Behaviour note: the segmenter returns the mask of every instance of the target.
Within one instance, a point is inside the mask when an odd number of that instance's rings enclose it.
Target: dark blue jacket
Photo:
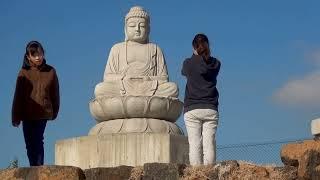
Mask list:
[[[184,112],[186,112],[195,109],[211,109],[218,110],[219,101],[218,103],[219,94],[216,86],[217,82],[217,78],[221,65],[220,61],[215,58],[211,57],[207,60],[204,60],[201,56],[193,54],[191,58],[187,58],[183,63],[182,71],[182,75],[186,76],[187,82],[185,91],[184,108]]]

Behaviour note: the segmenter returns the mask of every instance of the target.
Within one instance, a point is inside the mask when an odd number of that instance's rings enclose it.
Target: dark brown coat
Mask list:
[[[41,66],[37,68],[33,68],[29,66],[24,66],[20,71],[17,79],[16,86],[12,108],[12,121],[15,122],[27,120],[42,120],[40,119],[54,120],[57,116],[59,109],[60,102],[59,89],[59,84],[57,75],[55,70],[52,66],[48,65],[44,62]]]

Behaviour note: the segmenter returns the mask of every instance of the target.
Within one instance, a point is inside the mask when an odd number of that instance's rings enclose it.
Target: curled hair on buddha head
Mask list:
[[[193,45],[194,50],[196,50],[198,54],[199,55],[203,56],[205,52],[210,52],[209,46],[209,42],[208,37],[204,34],[201,33],[196,35],[195,36],[192,42],[192,47]]]
[[[146,19],[147,23],[150,23],[150,17],[148,13],[143,7],[139,6],[135,6],[131,8],[130,9],[126,16],[125,17],[125,22],[127,22],[129,18],[134,17],[138,17]]]
[[[43,54],[43,56],[45,52],[43,47],[40,42],[36,41],[31,41],[27,44],[24,56],[23,66],[21,67],[28,69],[30,66],[28,58],[28,55],[32,55],[33,56],[37,54]],[[45,59],[44,60],[45,62]]]
[[[125,35],[125,41],[128,41],[127,30],[126,31],[127,25],[127,23],[130,18],[135,18],[133,17],[140,18],[144,18],[146,21],[146,36],[147,34],[146,40],[147,44],[149,42],[150,26],[150,17],[148,13],[143,7],[139,6],[135,6],[131,8],[130,8],[129,12],[126,14],[125,19],[125,25],[124,29]]]

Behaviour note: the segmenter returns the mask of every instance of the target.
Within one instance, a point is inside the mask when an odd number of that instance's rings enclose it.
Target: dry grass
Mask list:
[[[257,180],[255,179],[264,180],[291,180],[296,179],[296,176],[290,172],[286,172],[286,170],[280,170],[280,168],[277,168],[275,164],[259,165],[254,164],[254,163],[243,161],[238,161],[239,165],[238,169],[232,173],[232,178],[236,179],[247,180]]]
[[[217,170],[213,165],[209,165],[205,166],[206,165],[203,165],[199,166],[193,166],[195,167],[189,166],[184,169],[184,174],[182,178],[180,179],[185,180],[210,180],[217,179]]]
[[[219,163],[215,165],[187,166],[183,171],[183,175],[180,180],[219,180],[217,179],[224,180],[292,180],[297,178],[293,174],[283,169],[277,167],[273,164],[263,165],[257,165],[251,162],[243,161],[237,161],[239,166],[222,165]],[[143,167],[139,166],[132,169],[131,173],[130,180],[142,180],[143,176]]]
[[[239,162],[239,168],[238,168],[234,171],[231,174],[232,179],[250,180],[257,180],[257,179],[261,180],[265,180],[269,179],[269,175],[268,171],[264,168],[259,166],[257,166],[251,163],[241,162]]]

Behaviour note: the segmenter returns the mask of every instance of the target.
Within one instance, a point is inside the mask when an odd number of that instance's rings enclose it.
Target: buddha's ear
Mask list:
[[[147,34],[146,43],[149,43],[150,32],[151,26],[150,27],[150,22],[148,22],[147,31],[146,36]]]
[[[125,37],[125,41],[128,41],[127,30],[127,25],[125,21],[124,29]]]

